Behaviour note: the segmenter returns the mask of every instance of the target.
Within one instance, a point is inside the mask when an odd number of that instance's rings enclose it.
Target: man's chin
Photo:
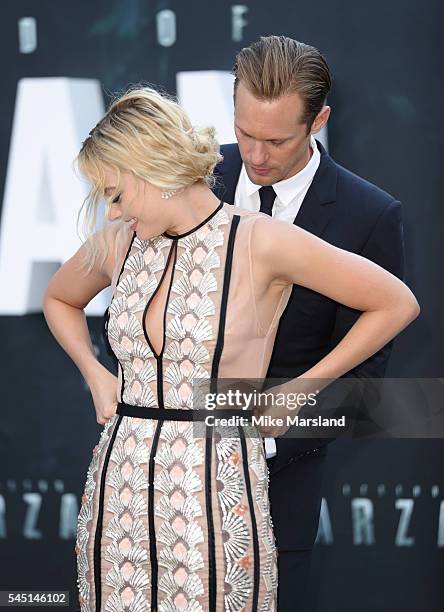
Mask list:
[[[279,179],[277,179],[274,173],[270,171],[269,173],[265,174],[259,174],[250,169],[249,170],[246,166],[246,170],[248,177],[252,183],[263,186],[270,185],[274,183],[278,182]]]

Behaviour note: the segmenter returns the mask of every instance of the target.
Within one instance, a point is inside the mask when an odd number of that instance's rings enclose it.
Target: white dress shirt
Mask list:
[[[311,135],[310,142],[312,154],[306,166],[296,174],[288,178],[273,184],[276,195],[272,210],[272,217],[293,223],[320,163],[320,154],[315,139]],[[248,176],[243,163],[235,193],[235,205],[251,211],[258,212],[260,208],[259,190],[261,186],[253,183]],[[276,446],[274,438],[265,438],[266,458],[276,455]]]

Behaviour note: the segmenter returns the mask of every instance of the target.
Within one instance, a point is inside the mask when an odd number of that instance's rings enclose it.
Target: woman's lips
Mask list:
[[[137,226],[137,222],[133,223],[130,227],[131,230],[135,231],[135,230]]]

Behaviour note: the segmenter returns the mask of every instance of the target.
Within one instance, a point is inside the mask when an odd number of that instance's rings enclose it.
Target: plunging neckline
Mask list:
[[[174,281],[175,271],[175,267],[177,256],[178,239],[183,238],[197,231],[211,220],[222,208],[224,203],[222,198],[217,207],[203,220],[191,229],[180,234],[170,234],[166,231],[161,235],[172,240],[171,246],[168,253],[165,266],[161,274],[156,287],[151,296],[148,300],[143,311],[142,320],[142,327],[145,338],[156,360],[159,362],[162,358],[165,346],[166,317],[171,289]],[[166,290],[166,300],[162,307],[163,312],[161,330],[162,328],[162,337],[159,352],[155,349],[154,344],[148,332],[147,317],[149,308],[156,296],[162,288],[165,279],[168,275],[170,264],[171,268],[168,281],[168,286]]]
[[[143,311],[142,318],[142,329],[146,340],[156,360],[161,360],[165,346],[165,336],[166,318],[171,288],[173,283],[177,253],[177,242],[173,242],[169,250],[165,266],[158,281],[157,285],[147,302]],[[157,294],[161,289],[170,267],[171,262],[171,267],[166,297],[166,300],[163,306],[162,327],[162,341],[159,353],[155,350],[153,343],[148,334],[147,316],[149,307]]]

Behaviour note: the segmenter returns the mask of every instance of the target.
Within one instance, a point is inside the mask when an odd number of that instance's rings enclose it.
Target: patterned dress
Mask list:
[[[233,377],[260,378],[266,375],[279,319],[288,301],[292,286],[286,287],[269,321],[260,320],[254,287],[251,236],[256,219],[265,215],[242,210],[222,202],[200,225],[181,235],[163,234],[147,240],[138,239],[136,233],[122,227],[121,252],[112,282],[113,296],[106,314],[107,337],[118,362],[118,406],[116,414],[105,424],[89,465],[78,520],[76,546],[80,611],[239,612],[276,610],[277,580],[277,558],[268,498],[268,475],[263,442],[259,435],[247,435],[241,425],[230,438],[214,428],[204,436],[196,436],[188,414],[203,407],[194,402],[192,381]],[[165,293],[161,349],[155,350],[147,321],[147,313],[161,287]]]

